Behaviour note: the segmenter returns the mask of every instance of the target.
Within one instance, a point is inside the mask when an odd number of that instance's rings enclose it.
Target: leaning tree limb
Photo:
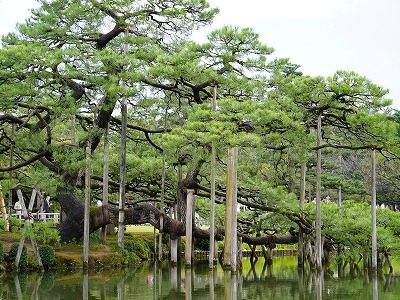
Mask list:
[[[185,236],[185,223],[172,219],[161,210],[149,203],[144,204],[136,205],[131,208],[126,209],[124,223],[127,225],[136,225],[149,223],[157,229],[161,228],[160,219],[162,219],[162,224],[163,232],[169,234],[173,240],[179,236]],[[60,187],[57,192],[57,199],[66,215],[62,223],[58,225],[62,241],[80,240],[83,235],[83,221],[84,207],[83,203],[76,195],[72,189],[68,189],[64,187]],[[116,225],[118,222],[118,209],[112,206],[104,205],[104,206],[91,210],[90,219],[90,232],[93,232],[108,224],[112,224]],[[291,244],[296,243],[298,239],[297,235],[292,234],[284,235],[269,235],[261,237],[254,237],[238,232],[238,236],[242,237],[242,241],[251,245],[264,245],[272,248],[276,244]],[[209,239],[209,232],[196,227],[193,227],[193,237],[200,239]],[[216,239],[221,240],[225,231],[221,228],[217,228],[216,233]],[[163,218],[160,218],[162,214]]]

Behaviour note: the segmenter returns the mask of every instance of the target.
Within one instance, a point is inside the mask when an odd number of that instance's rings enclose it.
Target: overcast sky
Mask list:
[[[400,110],[400,82],[398,73],[400,69],[400,1],[394,0],[247,0],[208,0],[212,5],[219,7],[221,11],[214,22],[213,29],[228,24],[233,25],[251,27],[260,33],[264,42],[275,49],[275,54],[280,57],[289,57],[293,63],[301,64],[301,69],[305,74],[330,76],[337,70],[353,70],[385,88],[390,89],[389,97],[393,99],[393,106]],[[0,0],[0,35],[12,30],[17,22],[21,22],[29,16],[29,9],[35,5],[35,0]]]

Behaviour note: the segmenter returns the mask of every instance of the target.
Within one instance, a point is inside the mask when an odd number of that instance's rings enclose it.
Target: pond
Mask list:
[[[366,273],[361,270],[355,275],[346,273],[340,279],[332,266],[332,272],[327,272],[323,275],[318,275],[308,272],[299,272],[297,268],[297,257],[275,257],[272,266],[267,266],[261,257],[253,267],[248,259],[243,260],[243,271],[235,276],[223,271],[219,266],[215,271],[209,271],[207,262],[196,262],[191,270],[183,267],[170,267],[165,262],[161,267],[153,264],[145,264],[137,268],[132,268],[116,270],[104,270],[83,275],[82,271],[33,273],[3,274],[0,281],[0,299],[93,299],[143,300],[166,299],[231,299],[253,300],[262,299],[336,299],[340,300],[351,299],[400,299],[400,280],[397,265],[393,274],[381,273],[375,281]]]

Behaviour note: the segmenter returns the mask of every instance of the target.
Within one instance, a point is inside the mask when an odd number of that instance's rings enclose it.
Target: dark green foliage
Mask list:
[[[195,250],[208,251],[210,243],[209,244],[209,239],[195,239],[194,244],[194,248]]]
[[[55,278],[54,273],[50,272],[46,272],[42,274],[44,275],[43,276],[41,282],[40,289],[43,291],[51,291],[54,287]]]
[[[4,260],[4,251],[3,242],[0,241],[0,264],[2,264]]]
[[[47,269],[53,265],[55,260],[55,256],[54,249],[52,246],[48,245],[41,245],[39,248],[39,253],[44,267]]]
[[[37,241],[41,242],[44,244],[58,244],[60,240],[60,235],[53,222],[47,221],[48,222],[43,222],[35,223],[33,228],[33,232],[35,237]]]
[[[8,260],[10,263],[14,263],[17,255],[19,243],[13,243],[11,247],[9,253]],[[26,246],[23,246],[23,248],[20,260],[19,267],[22,268],[26,268],[27,266],[28,261],[27,250]]]
[[[14,217],[10,217],[9,220],[10,231],[15,231],[19,230],[19,229],[22,225],[22,220],[19,219]]]
[[[2,218],[0,220],[0,230],[3,231],[6,229],[6,220]]]
[[[150,259],[150,255],[151,251],[146,241],[140,239],[138,240],[128,240],[124,242],[124,248],[129,254],[133,254],[137,256],[142,260]]]

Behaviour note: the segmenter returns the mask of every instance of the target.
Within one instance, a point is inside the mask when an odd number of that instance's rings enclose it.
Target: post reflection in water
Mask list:
[[[340,276],[335,265],[324,273],[311,272],[308,268],[298,270],[296,258],[284,258],[275,258],[273,266],[264,263],[263,259],[259,258],[258,262],[252,264],[244,258],[242,271],[235,274],[223,271],[221,266],[214,270],[209,270],[207,262],[193,264],[192,268],[186,269],[180,265],[173,267],[165,263],[160,267],[149,264],[144,264],[136,268],[121,270],[113,270],[85,273],[78,271],[59,273],[48,272],[42,273],[21,272],[17,274],[4,274],[0,279],[0,299],[13,299],[17,300],[28,299],[82,299],[101,300],[105,299],[126,300],[157,300],[161,299],[176,300],[203,300],[207,299],[216,300],[224,299],[235,300],[247,300],[276,299],[282,300],[297,299],[301,300],[318,299],[350,300],[357,299],[368,299],[379,300],[378,293],[381,299],[400,299],[400,277],[386,272],[379,273],[377,277],[368,272],[362,272],[362,267],[356,274],[350,272],[349,268],[341,269]]]
[[[209,292],[210,300],[215,300],[215,294],[214,289],[215,291],[215,284],[216,270],[215,268],[209,271],[209,286],[210,294]]]
[[[318,300],[322,300],[323,298],[323,291],[324,279],[324,275],[323,271],[316,271],[318,272],[314,273],[315,279],[315,285],[316,299]]]
[[[378,300],[378,281],[376,272],[373,272],[372,276],[372,280],[373,296],[373,300]]]
[[[89,285],[88,274],[86,271],[83,275],[82,282],[82,299],[84,300],[88,300],[89,298]]]
[[[14,280],[15,287],[16,291],[17,298],[18,300],[22,300],[23,299],[22,294],[20,283],[18,275],[19,274],[15,275]]]
[[[192,268],[185,268],[185,300],[192,300]]]

